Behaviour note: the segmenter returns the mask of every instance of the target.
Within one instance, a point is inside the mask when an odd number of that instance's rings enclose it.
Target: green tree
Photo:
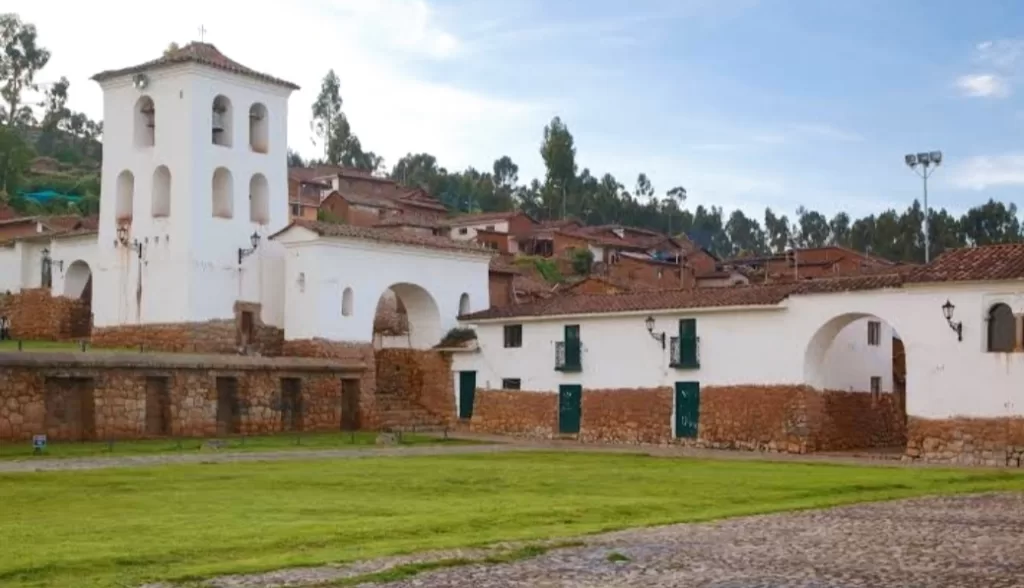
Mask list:
[[[16,194],[35,154],[29,145],[12,129],[5,127],[0,127],[0,190],[10,195]]]
[[[1001,202],[990,199],[987,203],[970,208],[961,218],[960,223],[966,242],[975,245],[985,245],[1003,243],[1016,242],[1021,240],[1021,228],[1017,213],[1016,205],[1012,203],[1008,206]]]
[[[576,151],[573,137],[566,126],[557,115],[544,129],[543,140],[540,150],[546,169],[546,176],[542,198],[549,218],[563,217],[569,214],[566,205],[576,177],[577,168],[575,159]]]
[[[575,274],[580,275],[589,275],[592,271],[594,260],[594,253],[588,248],[577,248],[572,250],[571,257],[571,265]]]
[[[306,163],[304,161],[302,157],[298,152],[293,150],[290,147],[287,151],[287,163],[288,167],[305,167]]]
[[[784,215],[780,216],[776,216],[770,208],[766,208],[765,213],[765,227],[768,244],[771,252],[777,254],[783,253],[790,245],[792,231],[790,225],[788,218]]]
[[[827,244],[829,239],[830,231],[828,222],[822,214],[816,211],[811,211],[800,205],[796,212],[799,231],[797,238],[798,244],[802,247],[821,247]]]
[[[332,141],[336,134],[332,127],[336,124],[338,119],[342,114],[342,99],[340,93],[340,80],[332,68],[322,80],[320,91],[312,106],[311,129],[315,135],[314,144],[318,138],[323,147],[326,161],[331,162]],[[337,164],[337,160],[332,163]]]
[[[0,117],[8,127],[19,126],[30,124],[34,118],[30,107],[24,104],[24,92],[35,90],[35,76],[50,60],[50,51],[38,45],[36,28],[33,24],[23,23],[17,14],[9,13],[0,15],[0,92],[4,104]]]
[[[849,215],[845,212],[838,212],[829,223],[830,237],[829,242],[834,245],[849,247],[851,243],[851,220]]]
[[[748,217],[741,210],[736,209],[731,214],[725,228],[729,243],[730,250],[728,254],[732,256],[753,255],[761,255],[766,252],[765,235],[758,221]]]

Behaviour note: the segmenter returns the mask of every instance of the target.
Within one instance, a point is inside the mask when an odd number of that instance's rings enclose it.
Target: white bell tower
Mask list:
[[[247,68],[225,57],[211,44],[196,41],[148,63],[94,75],[104,91],[104,120],[99,263],[94,279],[94,324],[98,328],[131,325],[194,323],[233,318],[236,301],[262,302],[258,260],[267,236],[287,225],[287,100],[296,85]],[[256,242],[256,251],[242,257]]]

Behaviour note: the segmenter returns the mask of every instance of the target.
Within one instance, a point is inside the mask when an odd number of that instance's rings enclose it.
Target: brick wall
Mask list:
[[[501,272],[489,272],[489,302],[491,307],[504,307],[511,304],[513,300],[513,286],[514,274]]]
[[[977,419],[973,418],[929,419],[910,417],[908,421],[906,459],[937,463],[969,465],[1024,467],[1024,418],[999,418]]]
[[[281,378],[294,378],[300,382],[301,429],[308,431],[338,430],[341,420],[341,378],[358,376],[363,366],[353,363],[279,360],[209,356],[169,356],[134,354],[32,354],[0,356],[0,430],[0,440],[25,440],[36,434],[47,434],[52,440],[127,439],[167,436],[211,436],[225,431],[218,429],[218,377],[234,378],[237,383],[237,434],[273,433],[282,430]],[[163,380],[166,402],[155,404],[149,388],[153,379]],[[156,432],[146,425],[162,413],[166,429]],[[60,359],[52,360],[40,356],[53,356]]]
[[[61,296],[53,297],[49,288],[26,289],[16,294],[5,296],[0,304],[0,312],[8,317],[11,322],[11,335],[13,339],[59,341],[89,338],[91,327],[91,312],[87,303],[81,300]]]
[[[470,431],[540,438],[550,438],[556,435],[557,427],[557,417],[558,395],[554,393],[541,392],[477,389],[475,396],[473,413],[469,425]]]
[[[652,389],[589,390],[583,391],[581,403],[582,420],[580,435],[580,440],[622,443],[657,443],[669,441],[672,437],[673,391],[667,387]]]

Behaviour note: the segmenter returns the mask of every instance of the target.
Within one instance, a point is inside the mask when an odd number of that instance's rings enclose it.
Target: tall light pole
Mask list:
[[[929,221],[930,211],[928,205],[928,194],[927,185],[929,177],[942,162],[942,155],[941,151],[932,151],[905,155],[905,162],[908,166],[912,170],[923,179],[924,229],[925,259],[926,264],[930,261],[930,248]],[[917,170],[920,165],[920,171]]]

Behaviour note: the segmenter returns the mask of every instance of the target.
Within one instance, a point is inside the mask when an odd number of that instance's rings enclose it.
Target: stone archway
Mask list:
[[[76,260],[67,267],[64,276],[64,287],[63,296],[76,300],[77,304],[69,309],[69,335],[74,338],[87,337],[91,334],[92,312],[92,300],[93,278],[90,266],[84,260]]]
[[[851,312],[834,316],[819,327],[809,341],[804,354],[804,383],[820,392],[820,405],[808,412],[820,417],[815,425],[822,448],[847,449],[888,448],[903,450],[906,444],[907,411],[906,398],[908,384],[905,347],[900,334],[889,321],[872,314],[861,312]]]
[[[383,334],[385,338],[381,346],[386,347],[404,347],[416,349],[429,349],[438,343],[443,335],[439,307],[431,294],[421,286],[409,283],[397,283],[386,288],[379,299],[374,322],[375,335]]]

